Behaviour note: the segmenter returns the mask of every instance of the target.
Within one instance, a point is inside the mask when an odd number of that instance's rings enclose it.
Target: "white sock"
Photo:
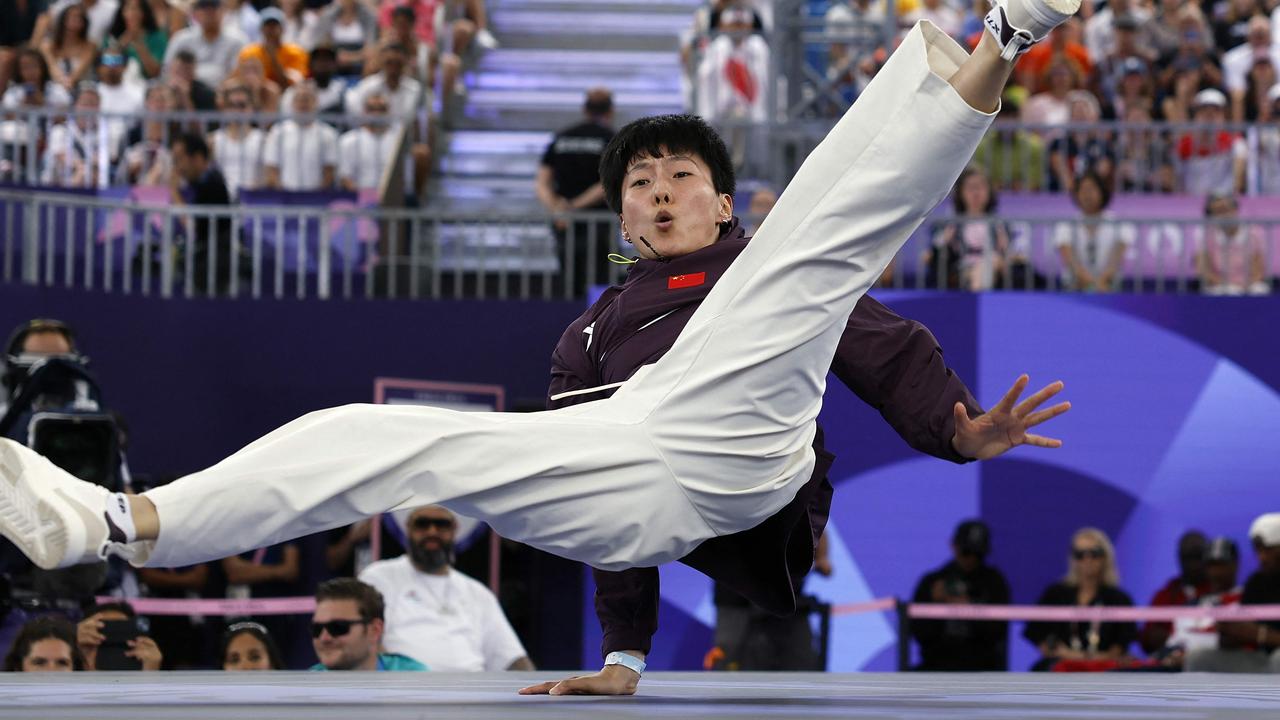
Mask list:
[[[137,538],[137,532],[133,517],[130,503],[126,494],[122,493],[114,493],[108,497],[105,510],[108,521],[124,534],[124,540],[120,540],[116,537],[110,537],[109,540],[128,543],[135,542]]]

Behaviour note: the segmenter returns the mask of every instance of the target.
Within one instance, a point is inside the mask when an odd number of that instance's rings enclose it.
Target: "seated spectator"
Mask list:
[[[1280,64],[1280,46],[1273,42],[1272,32],[1270,20],[1264,15],[1259,14],[1249,18],[1245,42],[1224,52],[1222,56],[1223,81],[1225,89],[1230,93],[1243,92],[1246,88],[1247,75],[1259,57],[1268,59],[1273,67]]]
[[[1246,79],[1246,87],[1242,90],[1231,94],[1232,120],[1236,122],[1265,123],[1273,119],[1271,112],[1272,107],[1268,97],[1269,91],[1276,86],[1278,78],[1276,68],[1267,54],[1256,57]]]
[[[1054,67],[1060,64],[1066,64],[1076,80],[1073,88],[1083,86],[1083,82],[1093,71],[1093,61],[1085,47],[1077,42],[1079,23],[1074,19],[1054,28],[1047,39],[1031,47],[1016,64],[1015,73],[1019,83],[1034,93],[1043,92],[1050,87],[1050,74]]]
[[[1204,87],[1218,87],[1222,85],[1222,72],[1212,38],[1203,14],[1197,3],[1186,3],[1176,10],[1177,45],[1172,53],[1161,58],[1160,65],[1165,68],[1177,68],[1180,64],[1195,63],[1203,67]]]
[[[434,50],[438,50],[435,21],[437,10],[441,5],[442,0],[388,0],[379,4],[377,19],[377,26],[385,31],[391,27],[393,12],[398,7],[406,6],[412,8],[416,19],[415,24],[415,33],[419,40]],[[366,40],[366,44],[372,41],[375,35]]]
[[[1219,537],[1204,547],[1203,561],[1205,569],[1205,591],[1196,599],[1184,604],[1210,608],[1240,605],[1243,589],[1237,584],[1239,551],[1235,542],[1229,538]],[[1163,647],[1152,653],[1165,667],[1182,668],[1187,653],[1219,649],[1219,634],[1217,622],[1209,618],[1184,618],[1176,621],[1171,625],[1172,631]]]
[[[1280,195],[1280,128],[1275,121],[1280,119],[1280,82],[1268,90],[1266,97],[1267,116],[1271,121],[1250,130],[1252,144],[1248,155],[1247,188],[1252,192],[1264,195]]]
[[[1150,605],[1160,607],[1183,606],[1196,603],[1209,590],[1208,581],[1205,572],[1205,555],[1209,541],[1201,531],[1191,530],[1182,534],[1177,544],[1177,558],[1180,570],[1179,575],[1169,580],[1152,598]],[[1141,630],[1138,643],[1149,656],[1164,647],[1173,631],[1173,624],[1165,622],[1147,622]]]
[[[364,65],[368,59],[366,49],[378,41],[378,18],[366,5],[358,0],[334,0],[320,15],[316,31],[316,45],[328,45],[336,51],[339,75],[359,78],[364,75]],[[382,2],[380,11],[389,17],[396,3]],[[424,0],[424,4],[428,5],[434,15],[434,0]],[[432,48],[431,40],[426,40],[427,45]]]
[[[1113,63],[1108,58],[1106,73],[1103,84],[1104,90],[1099,96],[1106,98],[1106,109],[1102,116],[1107,119],[1117,119],[1123,116],[1128,108],[1139,107],[1151,112],[1155,103],[1151,80],[1147,63],[1142,59],[1135,57],[1126,57],[1121,61]],[[1101,68],[1098,74],[1103,75]]]
[[[320,114],[337,114],[343,111],[345,96],[348,86],[345,80],[337,74],[338,68],[336,52],[330,47],[320,46],[312,51],[309,58],[309,70],[310,78],[317,91],[317,101]],[[292,107],[292,87],[284,93],[281,103],[284,108]]]
[[[1026,97],[1025,89],[1014,86],[1004,92],[997,119],[1011,124],[1001,127],[992,127],[982,139],[974,155],[973,164],[983,170],[995,187],[1009,190],[1038,191],[1044,187],[1045,163],[1045,146],[1043,140],[1034,133],[1021,128],[1022,107]]]
[[[1116,164],[1115,184],[1123,190],[1150,193],[1171,194],[1177,190],[1178,181],[1172,157],[1172,150],[1168,135],[1152,122],[1151,114],[1144,107],[1127,107],[1122,119],[1131,126],[1121,131],[1120,154]]]
[[[105,50],[100,57],[97,70],[99,80],[97,88],[100,96],[100,109],[105,116],[116,115],[106,120],[108,131],[108,144],[113,160],[118,153],[127,131],[133,121],[130,116],[136,116],[143,110],[145,99],[145,89],[138,85],[124,82],[125,66],[125,57],[116,50]]]
[[[975,292],[993,289],[1005,269],[1005,261],[1011,245],[1011,233],[1008,225],[994,216],[998,203],[995,188],[983,170],[972,165],[960,174],[952,194],[955,217],[941,224],[934,234],[932,247],[926,251],[923,259],[927,272],[937,276],[935,287],[956,288]]]
[[[109,153],[103,146],[107,138],[107,132],[99,132],[100,127],[96,113],[100,108],[101,98],[94,83],[85,83],[79,89],[74,107],[79,114],[51,128],[45,150],[41,180],[45,184],[63,187],[107,187],[110,174],[108,156],[99,154],[100,148]]]
[[[404,655],[381,651],[386,627],[383,597],[374,587],[353,578],[337,578],[321,583],[316,592],[316,608],[312,618],[311,631],[315,653],[320,662],[310,669],[318,671],[424,671],[429,668],[415,659]]]
[[[123,0],[102,46],[104,50],[114,48],[122,52],[130,62],[134,74],[146,79],[159,78],[168,43],[168,31],[159,25],[148,0]]]
[[[105,622],[127,621],[136,623],[138,618],[132,606],[125,602],[112,602],[97,605],[86,611],[84,618],[78,623],[76,633],[78,647],[84,657],[86,670],[96,670],[99,649],[105,644],[108,638],[103,634]],[[148,635],[138,634],[132,639],[127,640],[124,656],[139,661],[142,671],[157,671],[161,669],[163,657],[158,645]]]
[[[23,625],[15,637],[5,657],[3,672],[45,672],[82,671],[86,669],[85,659],[76,643],[76,628],[62,617],[44,616],[30,620]]]
[[[38,20],[47,6],[47,0],[25,0],[25,2],[10,2],[0,3],[0,96],[6,91],[17,73],[17,60],[19,51],[32,41]]]
[[[1091,58],[1105,58],[1116,53],[1118,33],[1123,32],[1125,25],[1135,29],[1150,19],[1152,14],[1150,9],[1132,0],[1109,0],[1101,10],[1096,10],[1085,22],[1083,35],[1085,47]],[[1120,18],[1129,18],[1123,22]]]
[[[267,628],[257,622],[237,622],[228,627],[222,637],[219,656],[222,671],[265,671],[285,669],[279,649]]]
[[[174,111],[173,91],[163,85],[152,85],[146,92],[144,106],[148,116],[140,127],[128,133],[125,140],[126,146],[121,154],[117,175],[118,181],[132,185],[159,187],[167,185],[171,169],[171,159],[168,144],[173,128],[165,119],[154,119],[154,114],[162,114]]]
[[[1212,9],[1214,16],[1210,38],[1213,45],[1223,51],[1236,47],[1247,40],[1249,23],[1251,18],[1264,12],[1264,3],[1259,0],[1229,0],[1215,5]]]
[[[280,9],[284,17],[282,39],[284,44],[290,44],[298,46],[308,53],[312,51],[316,45],[316,32],[319,21],[317,12],[305,6],[304,0],[281,0]]]
[[[97,45],[88,38],[89,27],[85,7],[78,4],[72,4],[57,16],[51,37],[41,41],[40,48],[44,55],[54,81],[70,91],[89,75],[96,55]]]
[[[156,20],[158,27],[165,31],[167,37],[171,38],[177,33],[187,27],[189,23],[189,17],[186,11],[186,3],[181,7],[174,6],[169,0],[148,0],[152,13]]]
[[[33,38],[46,36],[49,24],[56,25],[68,7],[77,6],[84,10],[87,21],[87,38],[96,47],[102,43],[118,9],[119,4],[118,0],[57,0],[50,3],[43,26],[38,24],[33,34]]]
[[[1238,134],[1221,127],[1226,120],[1227,98],[1217,89],[1207,89],[1199,92],[1195,97],[1192,113],[1192,122],[1202,126],[1181,135],[1176,148],[1181,167],[1181,184],[1183,192],[1196,194],[1233,193],[1244,189],[1248,155],[1246,143]]]
[[[388,97],[392,116],[405,121],[412,121],[418,117],[419,110],[426,106],[423,85],[407,75],[408,56],[406,47],[389,41],[383,44],[380,51],[381,61],[380,71],[365,78],[347,91],[344,99],[345,111],[351,115],[358,115],[364,106],[364,97],[373,94],[381,94]]]
[[[1231,195],[1209,195],[1204,212],[1210,221],[1199,236],[1197,262],[1202,291],[1208,295],[1260,295],[1270,293],[1266,269],[1266,243],[1264,231],[1257,225],[1239,223],[1237,199]]]
[[[1206,76],[1204,63],[1195,58],[1183,58],[1173,65],[1170,83],[1170,90],[1166,92],[1160,103],[1160,110],[1164,120],[1179,123],[1190,122],[1196,98],[1201,91],[1210,87]]]
[[[179,104],[201,111],[217,110],[217,94],[215,88],[206,84],[196,76],[197,64],[195,55],[190,50],[182,50],[172,56],[172,60],[165,65],[165,80],[178,94],[184,100]]]
[[[363,113],[365,123],[341,136],[339,152],[339,182],[344,189],[355,192],[378,189],[387,166],[392,163],[400,142],[400,124],[389,120],[389,104],[385,95],[374,93],[365,95]],[[406,166],[406,178],[411,177],[411,167]]]
[[[318,97],[313,84],[305,82],[296,86],[292,108],[293,116],[273,126],[267,134],[263,156],[265,187],[288,190],[316,190],[334,187],[339,139],[337,131],[327,124],[314,119]]]
[[[1092,528],[1085,528],[1076,532],[1072,539],[1068,573],[1063,581],[1049,586],[1040,597],[1038,605],[1080,607],[1103,606],[1133,606],[1130,596],[1120,588],[1112,543],[1103,531]],[[1137,635],[1136,625],[1128,622],[1053,622],[1037,621],[1028,623],[1023,636],[1039,649],[1042,658],[1031,669],[1045,672],[1064,660],[1118,661],[1127,656],[1129,646]]]
[[[486,586],[452,569],[456,519],[450,510],[437,506],[426,506],[413,511],[408,520],[408,555],[373,563],[361,573],[361,579],[378,590],[387,603],[387,627],[383,643],[387,650],[407,655],[425,663],[435,671],[468,672],[534,669],[494,595]]]
[[[236,69],[220,87],[220,91],[225,93],[231,87],[245,87],[252,97],[255,111],[265,113],[277,113],[281,106],[282,89],[278,84],[268,78],[261,60],[253,56],[242,58]]]
[[[744,120],[761,123],[767,119],[767,97],[769,93],[766,85],[769,75],[770,53],[768,45],[761,36],[751,33],[752,28],[750,11],[740,6],[732,6],[720,14],[716,30],[719,34],[710,41],[705,50],[696,73],[696,112],[709,122]]]
[[[408,5],[400,5],[393,9],[391,17],[391,27],[383,34],[384,42],[398,43],[406,48],[409,61],[409,68],[406,72],[428,89],[433,88],[435,84],[435,67],[437,52],[418,38],[414,30],[416,20],[414,8]],[[365,68],[368,74],[375,73],[381,70],[381,57],[375,54],[369,57]],[[455,56],[450,56],[453,64],[457,65],[460,61]]]
[[[1098,128],[1073,127],[1051,142],[1049,148],[1049,159],[1051,174],[1049,186],[1050,191],[1073,191],[1077,178],[1088,172],[1096,173],[1108,187],[1113,185],[1116,158],[1114,144],[1108,136],[1108,131]],[[1087,91],[1075,90],[1068,94],[1067,99],[1070,115],[1069,123],[1091,125],[1100,121],[1100,107],[1095,97]]]
[[[253,2],[249,2],[245,0],[222,0],[223,17],[222,22],[224,30],[237,30],[244,35],[249,42],[259,42],[260,36],[261,17],[258,9]]]
[[[166,50],[165,65],[169,65],[178,53],[189,52],[195,59],[195,78],[210,88],[217,88],[235,69],[241,49],[248,43],[248,38],[236,28],[224,28],[220,0],[195,0],[191,13],[193,24],[172,37]]]
[[[210,135],[210,145],[214,161],[222,171],[232,198],[237,198],[241,189],[255,190],[262,186],[264,176],[263,165],[263,146],[266,135],[262,130],[252,126],[248,120],[232,119]],[[231,114],[251,114],[253,110],[251,94],[245,87],[235,86],[225,91],[222,111]]]
[[[17,61],[18,73],[18,82],[12,83],[0,101],[0,106],[7,110],[13,110],[24,107],[31,108],[57,108],[70,106],[72,101],[71,96],[67,89],[54,81],[45,57],[39,50],[27,47],[19,52]]]
[[[1063,270],[1062,282],[1064,287],[1082,291],[1111,292],[1117,287],[1121,270],[1136,241],[1136,229],[1132,224],[1116,222],[1107,211],[1112,193],[1100,176],[1093,172],[1087,172],[1077,178],[1072,197],[1082,216],[1079,221],[1059,222],[1054,229],[1053,242],[1062,260]]]
[[[980,604],[1003,605],[1010,603],[1011,593],[1007,580],[999,570],[984,561],[990,550],[990,530],[986,524],[976,519],[958,524],[951,542],[952,560],[940,568],[925,575],[918,584],[913,596],[914,603]],[[1004,622],[943,621],[939,620],[911,620],[910,631],[920,648],[922,662],[916,669],[929,672],[950,671],[1006,671],[1008,667],[1008,625]]]
[[[284,13],[277,8],[269,7],[261,12],[260,41],[248,44],[239,53],[239,63],[242,67],[248,61],[256,60],[263,69],[267,80],[284,89],[307,78],[307,53],[302,47],[283,41],[284,27]]]
[[[1194,650],[1187,654],[1184,666],[1188,672],[1217,672],[1280,673],[1280,619],[1261,622],[1224,622],[1219,624],[1219,647]],[[1269,513],[1256,518],[1250,529],[1250,538],[1259,561],[1259,569],[1247,579],[1241,598],[1242,605],[1280,604],[1280,513]]]
[[[1081,87],[1083,76],[1066,60],[1052,63],[1046,74],[1046,89],[1030,97],[1022,109],[1022,120],[1028,124],[1054,126],[1065,124],[1070,121],[1070,106],[1068,99],[1069,94]],[[1036,131],[1043,135],[1052,135],[1053,132],[1039,127]]]

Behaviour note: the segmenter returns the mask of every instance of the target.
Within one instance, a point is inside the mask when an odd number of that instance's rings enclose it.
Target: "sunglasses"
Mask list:
[[[1073,549],[1072,556],[1077,560],[1082,560],[1089,558],[1102,559],[1106,557],[1105,551],[1101,548],[1091,548],[1087,549]]]
[[[311,626],[311,633],[314,639],[318,639],[324,631],[328,631],[330,636],[336,638],[344,636],[349,633],[353,626],[360,625],[366,625],[368,621],[358,620],[333,620],[323,623],[312,622]]]
[[[432,518],[420,517],[414,519],[410,526],[414,530],[424,531],[431,528],[441,531],[452,530],[454,526],[453,520],[446,518]]]

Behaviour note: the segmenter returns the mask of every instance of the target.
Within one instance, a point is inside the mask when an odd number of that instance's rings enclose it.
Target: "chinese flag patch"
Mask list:
[[[706,279],[706,272],[700,272],[691,274],[668,276],[668,289],[671,290],[696,287],[704,284]]]

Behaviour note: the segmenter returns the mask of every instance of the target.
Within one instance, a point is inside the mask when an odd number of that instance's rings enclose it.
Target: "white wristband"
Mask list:
[[[633,671],[641,676],[647,666],[644,661],[634,656],[627,653],[614,651],[608,654],[605,659],[604,666],[617,665],[621,665]]]

